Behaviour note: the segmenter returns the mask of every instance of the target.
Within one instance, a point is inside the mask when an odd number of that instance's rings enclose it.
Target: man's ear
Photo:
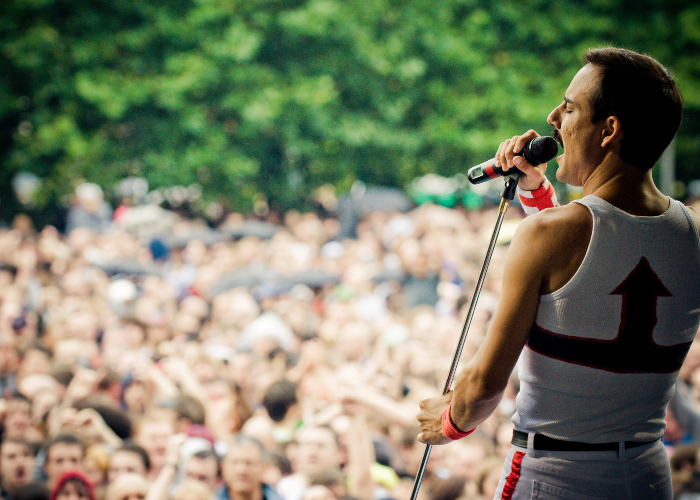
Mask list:
[[[621,122],[617,116],[610,116],[604,120],[603,126],[601,130],[601,147],[608,147],[614,144],[619,144],[623,137]]]

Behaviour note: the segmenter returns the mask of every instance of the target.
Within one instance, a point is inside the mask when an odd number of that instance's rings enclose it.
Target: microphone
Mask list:
[[[528,142],[516,156],[521,156],[532,165],[538,165],[547,162],[556,156],[559,147],[557,141],[552,137],[547,136],[543,137],[538,137]],[[468,170],[467,177],[472,184],[478,184],[498,177],[509,176],[515,174],[523,174],[520,170],[514,167],[504,173],[502,168],[495,166],[495,158],[488,161],[473,167]]]

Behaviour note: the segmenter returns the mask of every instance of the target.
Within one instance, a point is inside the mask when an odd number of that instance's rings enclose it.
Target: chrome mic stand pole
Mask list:
[[[466,319],[461,332],[457,347],[443,391],[443,396],[450,390],[456,371],[466,340],[466,336],[475,311],[477,301],[484,283],[488,267],[490,263],[505,214],[515,194],[518,181],[523,172],[517,172],[517,173],[504,177],[506,181],[505,186],[501,194],[502,198],[499,207],[499,213],[475,289]],[[416,500],[425,471],[432,447],[429,443],[426,448],[416,476],[412,493],[411,500]]]

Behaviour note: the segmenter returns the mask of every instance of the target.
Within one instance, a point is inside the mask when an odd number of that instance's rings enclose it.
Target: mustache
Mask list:
[[[560,133],[558,129],[554,129],[551,134],[551,135],[557,142],[562,148],[564,147],[562,138]]]

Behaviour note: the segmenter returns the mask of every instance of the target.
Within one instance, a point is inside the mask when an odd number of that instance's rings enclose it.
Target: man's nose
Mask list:
[[[547,123],[552,126],[558,129],[559,127],[560,120],[559,119],[559,107],[552,109],[547,119]]]

